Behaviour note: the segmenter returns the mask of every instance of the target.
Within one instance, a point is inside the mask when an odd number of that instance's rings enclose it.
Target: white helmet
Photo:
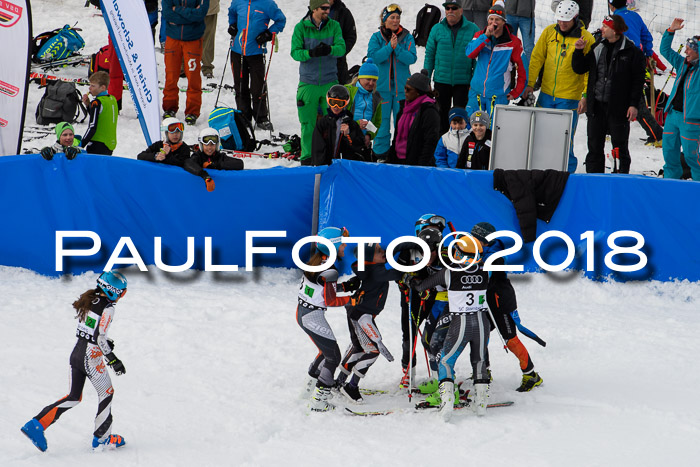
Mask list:
[[[560,21],[571,21],[579,15],[579,5],[575,1],[571,0],[562,0],[557,7],[555,15],[555,20]]]
[[[169,128],[173,125],[179,124],[181,130],[184,134],[184,125],[178,118],[170,117],[163,120],[161,128],[164,134],[164,141],[167,141],[167,136],[169,132]]]
[[[220,136],[217,130],[212,128],[206,128],[200,131],[198,139],[200,150],[203,151],[206,140],[210,141],[215,140],[216,148],[217,152],[220,148]]]

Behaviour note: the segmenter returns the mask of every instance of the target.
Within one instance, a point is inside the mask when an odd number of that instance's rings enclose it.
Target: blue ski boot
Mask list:
[[[33,418],[24,425],[21,430],[32,442],[40,451],[45,452],[47,449],[47,442],[44,433],[44,428],[39,422],[39,421]]]
[[[106,446],[104,447],[113,446],[118,448],[124,445],[125,441],[123,437],[115,434],[110,434],[106,439],[102,440],[96,437],[93,438],[92,445],[93,449],[97,448],[100,446]]]

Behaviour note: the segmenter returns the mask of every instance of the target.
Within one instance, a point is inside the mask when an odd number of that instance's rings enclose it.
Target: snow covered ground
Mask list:
[[[124,436],[129,444],[116,452],[92,453],[89,445],[98,398],[88,383],[81,402],[47,431],[49,451],[40,454],[18,429],[44,406],[67,394],[68,361],[76,324],[70,304],[80,293],[94,285],[94,273],[66,279],[49,279],[20,269],[0,268],[0,327],[2,379],[0,385],[0,465],[73,467],[97,462],[101,465],[225,466],[327,465],[444,465],[458,462],[467,465],[522,466],[694,466],[699,455],[700,418],[697,408],[697,389],[700,385],[700,363],[696,357],[700,283],[595,283],[574,275],[537,275],[514,277],[523,322],[548,342],[546,349],[522,337],[545,384],[529,393],[516,393],[521,376],[516,358],[502,351],[495,334],[490,344],[493,377],[492,401],[515,400],[513,407],[493,409],[482,419],[463,409],[447,424],[431,413],[397,413],[382,417],[361,418],[337,413],[307,415],[299,393],[316,349],[294,321],[299,272],[273,269],[222,276],[193,273],[186,279],[153,272],[126,271],[130,290],[118,306],[111,334],[128,373],[113,379],[115,394],[113,405],[114,431]],[[400,354],[399,293],[393,286],[385,310],[377,320],[387,345],[396,357]],[[360,386],[393,390],[401,377],[401,364],[380,358]],[[344,311],[334,308],[326,313],[343,350],[349,341]],[[396,408],[406,405],[406,397],[370,396],[367,408]],[[457,363],[458,377],[469,377],[468,360],[463,356]],[[419,378],[425,378],[425,365],[420,361]]]
[[[224,466],[331,465],[441,465],[450,463],[503,466],[694,466],[700,453],[700,412],[695,408],[700,377],[696,331],[700,326],[699,283],[594,283],[575,273],[513,276],[523,322],[548,342],[546,349],[523,337],[545,384],[528,394],[516,393],[521,376],[516,358],[502,350],[495,334],[490,345],[493,375],[492,401],[513,400],[514,407],[490,410],[484,419],[462,410],[447,425],[432,414],[402,412],[383,417],[361,418],[340,413],[308,415],[299,393],[316,348],[294,322],[299,271],[262,269],[254,273],[208,274],[195,271],[178,275],[128,270],[129,292],[118,306],[111,333],[128,373],[115,377],[114,431],[124,436],[128,444],[117,452],[93,453],[90,447],[97,397],[88,383],[81,402],[46,432],[50,450],[42,455],[18,430],[44,406],[64,396],[68,388],[68,358],[74,343],[75,322],[70,304],[83,291],[94,286],[95,273],[53,280],[22,269],[0,267],[0,367],[0,466],[72,467],[96,462],[102,465]],[[291,29],[303,14],[306,1],[277,0],[289,18],[278,55],[274,56],[270,78],[272,120],[279,132],[296,133],[298,128],[294,99],[298,66],[289,56]],[[103,20],[74,0],[34,0],[34,33],[77,22],[87,43],[85,53],[91,53],[107,42]],[[361,61],[369,35],[376,30],[381,4],[367,0],[348,0],[358,22],[358,45],[350,56],[350,64]],[[132,158],[145,147],[129,96],[119,122],[119,155]],[[390,351],[400,356],[399,296],[394,287],[378,323]],[[662,164],[661,150],[643,147],[641,127],[634,124],[631,137],[632,171],[658,170]],[[379,359],[360,386],[394,391],[401,376],[400,363]],[[215,75],[219,81],[225,56],[227,1],[219,18]],[[350,340],[343,310],[333,309],[327,315],[343,350]],[[367,408],[405,408],[405,396],[369,396]],[[403,2],[405,24],[410,30],[422,1]],[[581,159],[586,153],[585,117],[581,119],[575,149]],[[42,92],[31,86],[28,124]],[[246,160],[247,168],[266,168],[280,161]],[[212,109],[217,94],[204,94],[203,115]],[[457,363],[458,378],[469,377],[466,356]],[[233,95],[222,90],[220,103],[234,106]],[[195,142],[197,130],[187,129],[185,140]],[[233,83],[228,67],[224,83]],[[427,376],[422,362],[418,378]],[[203,117],[196,128],[207,126]]]

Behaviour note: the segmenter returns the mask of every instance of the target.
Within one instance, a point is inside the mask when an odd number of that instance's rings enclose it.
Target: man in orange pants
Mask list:
[[[194,125],[199,117],[201,105],[201,73],[202,39],[205,29],[205,24],[204,20],[209,8],[209,0],[163,0],[162,5],[163,20],[166,25],[166,38],[164,56],[166,76],[165,85],[163,92],[163,102],[164,118],[174,117],[178,111],[179,101],[179,93],[178,82],[182,65],[184,60],[184,69],[188,83],[185,113],[185,122],[190,125]]]

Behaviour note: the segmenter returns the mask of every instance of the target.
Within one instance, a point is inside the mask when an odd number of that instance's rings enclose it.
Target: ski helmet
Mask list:
[[[114,301],[125,295],[127,288],[127,280],[121,273],[114,271],[106,271],[101,274],[97,280],[97,287],[105,293],[109,300]]]
[[[468,260],[476,259],[478,262],[483,252],[483,248],[481,242],[476,237],[460,234],[455,237],[455,241],[452,246],[452,254],[455,260],[462,261],[465,257]]]
[[[220,147],[220,138],[219,134],[217,130],[212,128],[206,128],[200,131],[198,139],[200,150],[203,151],[205,145],[214,144],[216,145],[216,150],[218,151]]]
[[[432,226],[427,226],[420,231],[417,236],[428,244],[431,252],[437,250],[438,246],[442,240],[442,231],[438,227]]]
[[[184,133],[184,124],[178,119],[174,117],[170,117],[163,120],[161,129],[164,133],[164,139],[168,140],[167,139],[167,133],[174,133],[177,131]]]
[[[415,226],[415,233],[417,237],[421,230],[427,226],[433,226],[438,228],[441,232],[445,229],[446,225],[446,221],[444,217],[433,214],[424,214],[416,221]]]
[[[320,231],[317,235],[324,238],[328,239],[335,246],[336,252],[341,242],[341,238],[350,236],[347,228],[327,227]],[[325,245],[320,242],[316,244],[316,248],[322,253],[327,256],[330,255],[330,252],[326,245]]]
[[[555,18],[556,21],[570,21],[577,17],[579,14],[580,9],[578,4],[572,0],[562,0],[558,5],[556,9]]]
[[[341,85],[333,85],[329,90],[326,97],[327,101],[329,107],[334,107],[342,109],[348,105],[350,99],[350,95],[348,90],[345,86]]]
[[[483,244],[487,244],[489,243],[485,238],[496,231],[495,227],[491,224],[487,222],[481,222],[474,225],[471,230],[471,234]]]

